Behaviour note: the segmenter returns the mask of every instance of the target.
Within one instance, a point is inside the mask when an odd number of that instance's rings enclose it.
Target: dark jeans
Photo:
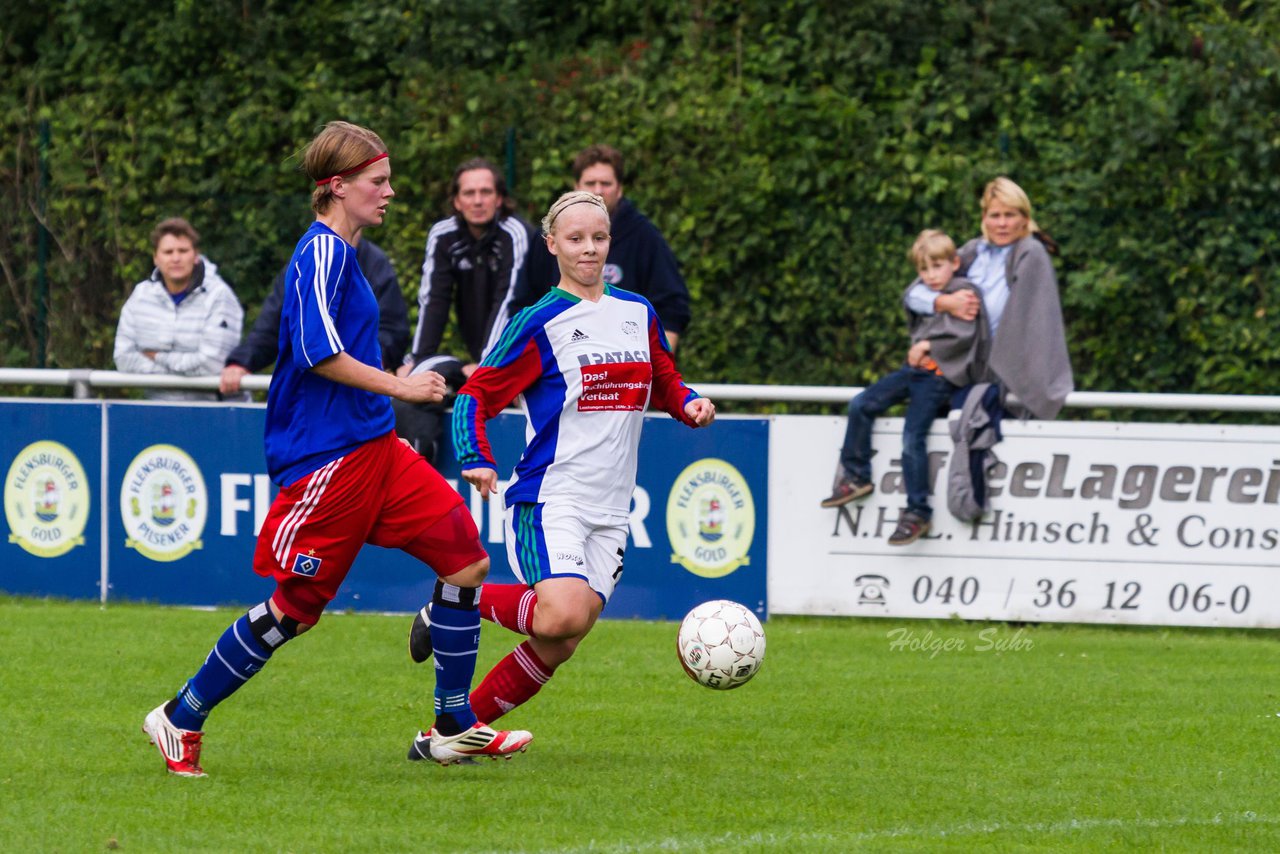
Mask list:
[[[908,496],[908,509],[927,520],[931,518],[929,472],[926,444],[932,421],[948,407],[954,387],[943,377],[932,372],[904,366],[873,383],[849,403],[846,435],[840,457],[842,465],[855,478],[861,481],[871,481],[871,436],[874,419],[904,400],[908,401],[903,432],[902,455],[903,474]]]

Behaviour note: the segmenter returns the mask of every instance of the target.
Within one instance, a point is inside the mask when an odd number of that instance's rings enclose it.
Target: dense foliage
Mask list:
[[[1028,189],[1040,224],[1062,244],[1059,268],[1078,389],[1280,394],[1280,274],[1276,272],[1280,218],[1280,6],[1224,0],[1067,3],[1050,0],[992,0],[964,5],[933,0],[672,0],[578,4],[537,0],[263,3],[13,0],[0,33],[0,364],[29,367],[38,361],[38,218],[42,209],[50,233],[47,365],[108,367],[118,307],[150,266],[147,233],[162,216],[187,215],[252,315],[310,215],[296,153],[322,121],[338,117],[374,126],[391,146],[398,199],[376,240],[389,249],[412,300],[427,226],[440,214],[453,165],[479,153],[512,165],[521,210],[533,221],[567,182],[568,161],[583,144],[607,140],[629,155],[628,194],[660,225],[680,258],[695,298],[695,321],[680,350],[685,375],[706,381],[859,385],[891,368],[906,350],[898,296],[912,272],[904,254],[918,229],[938,225],[961,239],[977,234],[977,195],[990,176],[1008,174]],[[48,191],[40,192],[39,121],[50,126]]]

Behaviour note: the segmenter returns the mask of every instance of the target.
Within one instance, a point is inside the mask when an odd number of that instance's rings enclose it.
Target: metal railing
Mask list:
[[[94,389],[146,388],[213,391],[218,389],[219,377],[185,377],[149,374],[133,374],[102,370],[0,368],[0,387],[27,385],[70,388],[75,399],[89,399]],[[1088,409],[1129,409],[1232,412],[1280,412],[1280,395],[1166,394],[1119,392],[1073,392],[1066,400],[1066,407]],[[699,383],[691,381],[690,386],[714,400],[843,404],[863,389],[857,386],[819,386]],[[242,379],[241,388],[250,391],[267,391],[271,375],[251,374]]]
[[[155,389],[216,391],[220,385],[218,376],[196,377],[183,377],[170,375],[125,373],[105,370],[75,369],[30,369],[0,368],[0,386],[17,386],[26,385],[70,388],[74,399],[92,398],[92,389],[148,388]],[[266,391],[271,379],[270,375],[251,375],[242,378],[241,389],[249,391]]]

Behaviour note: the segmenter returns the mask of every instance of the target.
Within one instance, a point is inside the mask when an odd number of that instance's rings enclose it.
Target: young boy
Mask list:
[[[912,342],[905,364],[865,389],[850,402],[846,435],[840,456],[840,467],[832,494],[821,502],[822,507],[835,508],[871,494],[871,432],[874,419],[899,402],[907,400],[902,447],[902,468],[909,501],[888,541],[890,545],[907,545],[929,531],[932,512],[929,504],[930,484],[926,441],[932,422],[948,404],[953,390],[979,380],[988,342],[984,318],[964,322],[944,312],[925,317],[907,310],[908,326]],[[965,289],[976,290],[968,280],[956,275],[961,263],[952,239],[940,230],[923,230],[908,253],[925,285],[940,294]]]

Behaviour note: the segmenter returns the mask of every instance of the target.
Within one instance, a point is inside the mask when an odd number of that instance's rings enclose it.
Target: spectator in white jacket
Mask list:
[[[184,376],[218,376],[230,351],[239,343],[243,321],[243,310],[230,286],[219,276],[215,265],[199,253],[199,234],[184,218],[170,218],[159,223],[151,233],[155,267],[150,277],[138,284],[122,308],[114,346],[114,360],[118,370],[129,373],[166,374]],[[149,389],[144,396],[161,400],[219,400],[217,392]]]

